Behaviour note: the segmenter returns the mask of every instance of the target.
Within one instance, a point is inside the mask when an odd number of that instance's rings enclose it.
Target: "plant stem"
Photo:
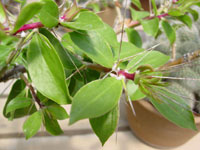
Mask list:
[[[5,72],[5,74],[0,78],[0,82],[5,82],[11,79],[13,79],[19,77],[19,74],[27,72],[26,71],[26,70],[24,66],[20,65],[19,65],[17,66],[16,66],[13,68]]]
[[[132,80],[134,80],[135,76],[136,73],[132,73],[132,74],[127,72],[123,70],[120,70],[118,73],[118,75],[122,75],[123,76],[127,79]]]
[[[37,104],[38,104],[40,108],[43,108],[44,106],[41,102],[37,96],[33,87],[29,82],[27,78],[22,74],[21,73],[20,77],[25,83],[26,85],[30,90],[32,97]]]
[[[35,23],[27,24],[23,25],[16,33],[13,34],[17,34],[17,33],[31,29],[40,28],[44,26],[41,22],[37,22]]]

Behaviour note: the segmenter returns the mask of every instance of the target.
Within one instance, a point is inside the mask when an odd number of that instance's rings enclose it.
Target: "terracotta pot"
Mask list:
[[[195,122],[197,127],[199,131],[195,131],[188,129],[182,128],[177,126],[163,117],[149,102],[144,100],[139,100],[141,101],[136,101],[132,102],[133,105],[136,113],[136,117],[133,113],[130,107],[130,105],[127,105],[127,117],[129,124],[130,127],[135,135],[144,142],[154,147],[165,148],[170,148],[179,146],[185,143],[198,133],[200,130],[200,117],[195,116]]]

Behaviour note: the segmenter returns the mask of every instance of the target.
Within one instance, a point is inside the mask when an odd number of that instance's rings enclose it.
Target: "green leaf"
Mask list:
[[[127,91],[129,96],[131,100],[139,100],[145,98],[146,96],[147,95],[143,94],[139,88],[139,86],[134,83],[134,81],[129,80],[127,83]]]
[[[120,55],[120,59],[126,58],[132,56],[133,56],[140,52],[144,51],[144,49],[136,47],[136,46],[128,42],[122,42],[121,50]],[[114,47],[113,46],[114,56],[115,60],[119,59],[118,58],[120,47],[120,43],[118,43],[118,45]]]
[[[57,26],[57,25],[59,22],[59,10],[57,5],[54,1],[50,0],[51,1],[47,0],[49,1],[45,1],[45,3],[42,8],[39,15],[40,20],[44,26],[51,28]]]
[[[140,9],[142,9],[142,4],[141,6],[140,0],[132,0],[130,1]]]
[[[1,64],[6,62],[7,58],[12,50],[13,50],[13,48],[8,46],[0,45],[0,66]]]
[[[62,42],[61,42],[64,47],[65,48],[69,51],[73,53],[77,54],[81,56],[83,56],[82,50],[80,50],[80,49],[72,40],[70,36],[70,33],[65,33],[62,38]]]
[[[149,35],[156,37],[155,36],[157,35],[159,27],[159,19],[157,18],[153,18],[155,19],[145,20],[141,21],[141,23],[145,32]]]
[[[69,116],[64,108],[58,105],[51,105],[47,107],[48,112],[52,115],[54,119],[63,120],[67,118],[69,118]]]
[[[7,114],[6,111],[7,106],[10,101],[18,96],[24,96],[24,90],[26,85],[25,84],[23,80],[17,80],[13,85],[7,99],[6,103],[4,107],[3,112],[4,117],[9,118],[10,116],[10,114]]]
[[[184,15],[184,12],[183,12],[178,9],[175,9],[173,8],[169,10],[168,15],[173,16],[177,16],[175,17],[180,16]]]
[[[156,0],[151,0],[151,1],[153,8],[153,10],[156,17],[158,14],[156,3]]]
[[[17,97],[13,99],[7,104],[6,110],[6,114],[8,114],[8,113],[16,110],[17,109],[24,108],[30,106],[32,103],[32,99],[25,97]]]
[[[49,112],[44,111],[44,124],[46,129],[50,134],[55,135],[59,135],[63,133],[63,132],[59,125],[57,120],[56,120],[49,114],[47,113]]]
[[[44,28],[41,28],[39,29],[40,33],[41,33],[46,36],[51,43],[53,45],[59,56],[65,69],[76,69],[76,66],[79,67],[81,66],[81,62],[74,56],[64,49],[63,45],[60,42],[53,34]]]
[[[136,46],[140,48],[142,47],[142,40],[139,34],[135,29],[131,28],[126,28],[125,30],[127,34],[129,42],[130,42]]]
[[[184,23],[186,25],[190,28],[192,27],[192,20],[188,15],[185,15],[177,17],[177,19]]]
[[[117,45],[118,43],[117,36],[115,32],[112,27],[111,28],[108,24],[104,23],[104,28],[100,28],[95,30],[96,31],[102,36],[109,45],[113,47]]]
[[[43,4],[39,2],[34,2],[32,3],[31,3],[24,7],[20,12],[19,16],[18,16],[13,30],[12,33],[14,33],[22,26],[31,19],[37,14],[39,13],[40,9],[41,9]]]
[[[102,20],[95,14],[93,12],[87,11],[83,11],[81,12],[80,12],[73,22],[61,22],[61,25],[65,26],[65,27],[74,29],[79,30],[94,30],[100,28],[104,28],[104,24]]]
[[[190,8],[187,10],[193,17],[194,21],[197,21],[199,17],[199,13],[195,10]]]
[[[29,46],[27,57],[28,66],[28,70],[33,83],[38,91],[48,98],[54,101],[59,104],[66,104],[71,102],[71,98],[70,98],[68,90],[66,86],[64,69],[54,47],[51,44],[46,37],[40,34],[35,34],[33,37]]]
[[[6,24],[7,17],[3,6],[1,2],[0,3],[0,23],[4,24],[5,22]]]
[[[163,28],[166,35],[169,40],[171,45],[175,42],[176,38],[176,32],[175,31],[168,22],[163,20],[161,24],[162,24],[162,28]]]
[[[165,64],[169,61],[170,57],[166,55],[164,55],[164,54],[157,51],[148,51],[146,52],[141,54],[135,57],[131,60],[127,66],[127,70],[130,70],[132,72],[136,71],[137,67],[139,67],[139,66],[148,64],[152,66],[153,68],[157,68]]]
[[[135,20],[140,20],[144,18],[149,16],[150,15],[149,12],[145,11],[136,11],[136,10],[132,8],[130,9],[131,11],[132,19]]]
[[[115,108],[113,109],[109,112],[104,115],[97,118],[94,118],[90,119],[90,125],[91,125],[93,130],[100,140],[102,144],[102,147],[108,139],[115,131],[116,130],[119,116],[119,112],[117,111],[119,111],[118,106],[117,107],[113,107]]]
[[[190,107],[186,104],[185,100],[178,96],[170,92],[167,89],[156,87],[154,85],[153,89],[155,92],[157,99],[154,99],[154,97],[150,98],[150,100],[151,102],[160,113],[169,120],[181,127],[190,129],[197,130],[194,121],[194,117]]]
[[[23,131],[26,137],[26,139],[28,139],[36,134],[40,128],[42,123],[42,115],[40,111],[38,111],[33,114],[24,122],[23,127]]]
[[[94,31],[89,31],[86,33],[87,32],[81,33],[73,32],[69,33],[70,37],[73,42],[73,46],[74,44],[81,52],[85,54],[95,62],[105,67],[112,68],[112,67],[114,63],[113,56],[111,49],[108,44],[98,32]]]
[[[79,120],[87,118],[93,118],[101,116],[113,109],[117,104],[120,98],[122,91],[123,86],[121,80],[118,80],[114,78],[105,78],[107,79],[98,80],[91,82],[88,84],[84,86],[78,91],[74,97],[72,102],[72,106],[70,114],[70,124],[72,124]]]

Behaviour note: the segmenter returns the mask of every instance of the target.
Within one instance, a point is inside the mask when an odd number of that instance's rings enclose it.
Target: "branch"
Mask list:
[[[18,78],[21,73],[25,73],[26,71],[27,70],[23,67],[25,66],[19,65],[17,66],[16,66],[13,68],[5,72],[5,74],[0,78],[0,82],[5,82],[11,79]]]
[[[41,102],[37,96],[33,87],[29,82],[27,78],[22,74],[21,73],[20,77],[25,83],[26,85],[30,90],[32,97],[37,104],[38,104],[40,108],[43,108],[44,106]]]

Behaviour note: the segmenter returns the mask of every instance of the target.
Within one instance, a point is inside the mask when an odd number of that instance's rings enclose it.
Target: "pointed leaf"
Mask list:
[[[28,139],[36,134],[40,128],[42,123],[42,115],[40,111],[38,111],[36,112],[29,117],[24,123],[23,127],[23,131],[26,137],[26,139]]]
[[[190,28],[192,27],[192,20],[188,15],[185,15],[177,17],[177,19],[184,23],[186,25]]]
[[[45,3],[42,8],[39,15],[40,20],[44,26],[51,28],[57,25],[59,21],[59,10],[57,5],[54,1],[50,0],[51,1],[47,0],[49,1],[45,1]]]
[[[149,16],[150,15],[149,12],[145,11],[138,11],[132,8],[131,9],[131,15],[133,20],[140,20],[144,18]]]
[[[84,86],[78,91],[74,97],[72,102],[72,106],[70,114],[70,124],[72,124],[79,120],[87,118],[93,118],[98,117],[108,112],[114,108],[118,102],[121,95],[123,86],[122,85],[122,81],[118,80],[114,78],[105,78],[107,79],[98,80],[91,82],[88,84]]]
[[[26,6],[21,10],[19,15],[16,21],[15,26],[12,32],[13,33],[14,33],[22,26],[31,19],[38,13],[39,13],[39,12],[42,7],[42,3],[38,2],[35,2],[31,3]]]
[[[1,2],[0,3],[0,23],[4,24],[5,22],[6,24],[7,17],[3,6]]]
[[[64,108],[58,105],[51,105],[47,107],[48,112],[52,115],[54,119],[61,120],[65,120],[63,119],[69,118],[69,116]]]
[[[132,28],[126,28],[125,30],[127,34],[129,42],[130,42],[136,46],[140,48],[142,47],[142,40],[138,32]]]
[[[78,67],[80,67],[81,63],[79,60],[67,51],[64,48],[58,39],[52,34],[47,30],[45,28],[41,28],[40,30],[39,28],[40,33],[41,33],[46,36],[51,43],[53,45],[59,56],[65,69],[76,69],[76,65]]]
[[[131,71],[136,71],[137,67],[141,66],[139,65],[144,65],[148,64],[152,66],[154,68],[160,67],[161,66],[165,64],[169,61],[170,57],[166,55],[164,55],[164,54],[157,51],[148,51],[146,52],[141,54],[135,57],[131,60],[127,66],[127,69]]]
[[[161,24],[162,24],[162,28],[163,28],[166,35],[169,40],[171,45],[175,42],[176,38],[176,32],[175,31],[168,22],[163,20]]]
[[[157,35],[159,27],[159,19],[157,18],[153,18],[155,19],[145,20],[141,21],[141,23],[145,32],[149,35],[156,37],[155,36]]]
[[[33,83],[38,91],[48,98],[54,101],[59,104],[66,104],[71,102],[67,87],[66,86],[64,69],[58,56],[56,52],[56,51],[48,40],[47,38],[40,34],[35,34],[29,46],[27,57],[28,66],[28,70]]]
[[[154,15],[157,16],[158,14],[156,3],[156,0],[151,0],[152,5],[153,7]]]
[[[120,59],[126,58],[132,56],[136,55],[136,54],[141,52],[145,50],[144,49],[136,47],[136,46],[128,42],[122,42],[120,55]],[[118,45],[114,47],[113,46],[114,58],[116,61],[118,58],[120,47],[120,43],[118,43]]]
[[[145,98],[146,96],[147,95],[143,94],[139,88],[139,86],[134,83],[134,81],[129,80],[127,83],[127,91],[129,96],[131,100],[139,100]]]
[[[109,112],[104,115],[97,118],[94,118],[90,119],[90,125],[91,125],[93,130],[100,140],[102,144],[102,147],[108,139],[115,131],[116,130],[119,116],[119,111],[118,106],[115,107]]]
[[[193,16],[194,21],[197,21],[199,17],[199,15],[198,11],[197,11],[193,9],[189,8],[187,11]]]
[[[17,109],[24,108],[30,106],[32,103],[32,99],[25,97],[17,97],[13,99],[7,104],[6,110],[6,114],[8,114],[8,113],[16,110]]]
[[[166,90],[159,88],[154,87],[152,88],[156,91],[158,100],[153,98],[150,98],[151,102],[160,113],[169,120],[181,127],[196,130],[196,127],[194,121],[194,117],[190,107],[186,104],[185,100],[178,96]]]
[[[73,22],[61,22],[61,26],[62,25],[66,27],[78,30],[94,30],[100,28],[104,28],[104,24],[102,20],[95,14],[93,12],[87,11],[84,11],[80,12]]]
[[[7,99],[6,103],[4,107],[3,112],[4,117],[8,118],[10,115],[11,114],[6,114],[6,110],[7,106],[10,101],[18,96],[22,96],[21,95],[23,96],[24,90],[26,85],[25,84],[23,80],[17,80],[13,85]]]
[[[130,1],[140,9],[142,9],[142,6],[140,0],[132,0]]]
[[[44,124],[46,129],[50,134],[55,135],[59,135],[63,133],[63,132],[59,125],[57,120],[53,119],[54,118],[45,111],[44,113],[44,117],[45,121]]]
[[[76,50],[80,50],[83,54],[84,53],[89,57],[95,62],[105,67],[112,68],[112,67],[114,63],[113,56],[111,49],[108,44],[98,32],[94,31],[87,31],[89,32],[80,33],[74,32],[70,33],[70,37],[73,42],[73,43],[78,49]]]

